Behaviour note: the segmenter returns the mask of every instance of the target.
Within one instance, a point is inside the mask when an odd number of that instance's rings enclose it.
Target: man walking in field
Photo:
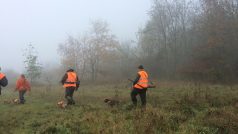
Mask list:
[[[1,86],[4,87],[8,85],[8,81],[5,75],[6,74],[1,73],[1,66],[0,69],[0,96],[1,94]]]
[[[19,93],[19,102],[20,104],[24,104],[25,103],[25,99],[24,96],[27,91],[31,92],[29,91],[31,91],[31,87],[30,84],[27,79],[26,79],[24,74],[21,74],[19,79],[17,80],[16,85],[15,91],[18,91]]]
[[[65,75],[64,75],[61,81],[61,82],[65,89],[65,97],[67,100],[67,105],[74,105],[75,103],[75,102],[73,98],[74,91],[78,89],[79,87],[79,80],[77,75],[75,71],[71,68],[69,68],[69,71],[68,69]]]
[[[134,105],[135,106],[137,106],[137,100],[136,96],[139,94],[141,100],[142,106],[143,107],[147,106],[146,105],[146,93],[148,86],[148,75],[146,71],[145,71],[143,66],[141,64],[138,68],[138,71],[137,76],[133,83],[133,88],[131,94],[131,98]]]

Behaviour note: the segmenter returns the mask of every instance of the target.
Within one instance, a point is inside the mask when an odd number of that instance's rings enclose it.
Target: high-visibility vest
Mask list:
[[[31,87],[29,82],[24,78],[20,77],[17,81],[16,84],[16,89],[19,91],[27,90],[30,91]]]
[[[0,80],[2,80],[5,76],[3,73],[0,73]]]
[[[74,72],[67,72],[67,77],[68,75],[66,82],[64,84],[65,89],[67,87],[76,87],[77,78],[77,74]]]
[[[140,78],[138,82],[136,82],[138,83],[134,85],[134,88],[141,89],[147,88],[148,86],[148,76],[147,72],[143,70],[144,71],[139,71],[138,73],[140,76]]]

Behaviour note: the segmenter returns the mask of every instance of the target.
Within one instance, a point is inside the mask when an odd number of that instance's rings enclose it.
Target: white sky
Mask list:
[[[0,0],[0,65],[3,71],[7,68],[16,70],[20,72],[24,70],[23,63],[24,58],[22,50],[26,48],[27,44],[31,43],[34,44],[39,54],[39,59],[42,64],[60,64],[60,58],[57,52],[58,44],[63,42],[67,37],[68,35],[77,36],[84,33],[89,29],[91,21],[101,19],[108,22],[112,33],[116,35],[119,40],[128,40],[135,39],[135,35],[139,28],[144,26],[149,17],[148,12],[150,9],[152,1],[150,0]]]

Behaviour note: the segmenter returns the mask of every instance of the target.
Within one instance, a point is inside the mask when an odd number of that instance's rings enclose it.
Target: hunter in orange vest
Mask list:
[[[65,89],[65,97],[67,100],[67,105],[74,105],[75,103],[75,101],[73,99],[73,95],[75,90],[78,90],[80,82],[78,77],[75,71],[71,68],[69,68],[69,71],[68,69],[65,75],[64,75],[61,81],[62,84]]]
[[[134,81],[133,84],[133,88],[131,94],[131,98],[134,105],[135,106],[137,106],[137,100],[136,96],[139,94],[141,100],[142,106],[146,106],[146,93],[148,86],[148,81],[149,83],[148,76],[148,75],[146,71],[145,71],[143,66],[141,64],[138,68],[138,72],[137,77]]]
[[[5,75],[6,74],[4,74],[0,72],[0,96],[1,94],[1,87],[6,87],[8,85],[8,81]],[[0,70],[1,72],[1,68],[0,66]]]
[[[30,84],[27,79],[26,79],[24,74],[21,74],[16,83],[16,86],[15,91],[18,91],[19,93],[19,102],[20,104],[24,104],[25,103],[25,99],[24,96],[26,92],[26,91],[30,92],[31,88]]]

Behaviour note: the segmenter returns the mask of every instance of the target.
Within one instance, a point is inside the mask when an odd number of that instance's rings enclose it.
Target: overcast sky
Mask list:
[[[58,44],[63,42],[68,35],[77,36],[83,33],[89,29],[91,21],[101,19],[108,22],[112,33],[116,35],[119,40],[127,40],[134,39],[139,28],[144,26],[149,17],[148,12],[151,6],[151,0],[0,0],[0,65],[3,70],[7,68],[16,70],[22,72],[24,68],[23,63],[24,58],[22,50],[26,48],[27,44],[32,43],[36,48],[39,54],[39,59],[42,64],[60,64],[60,58],[57,52]]]

